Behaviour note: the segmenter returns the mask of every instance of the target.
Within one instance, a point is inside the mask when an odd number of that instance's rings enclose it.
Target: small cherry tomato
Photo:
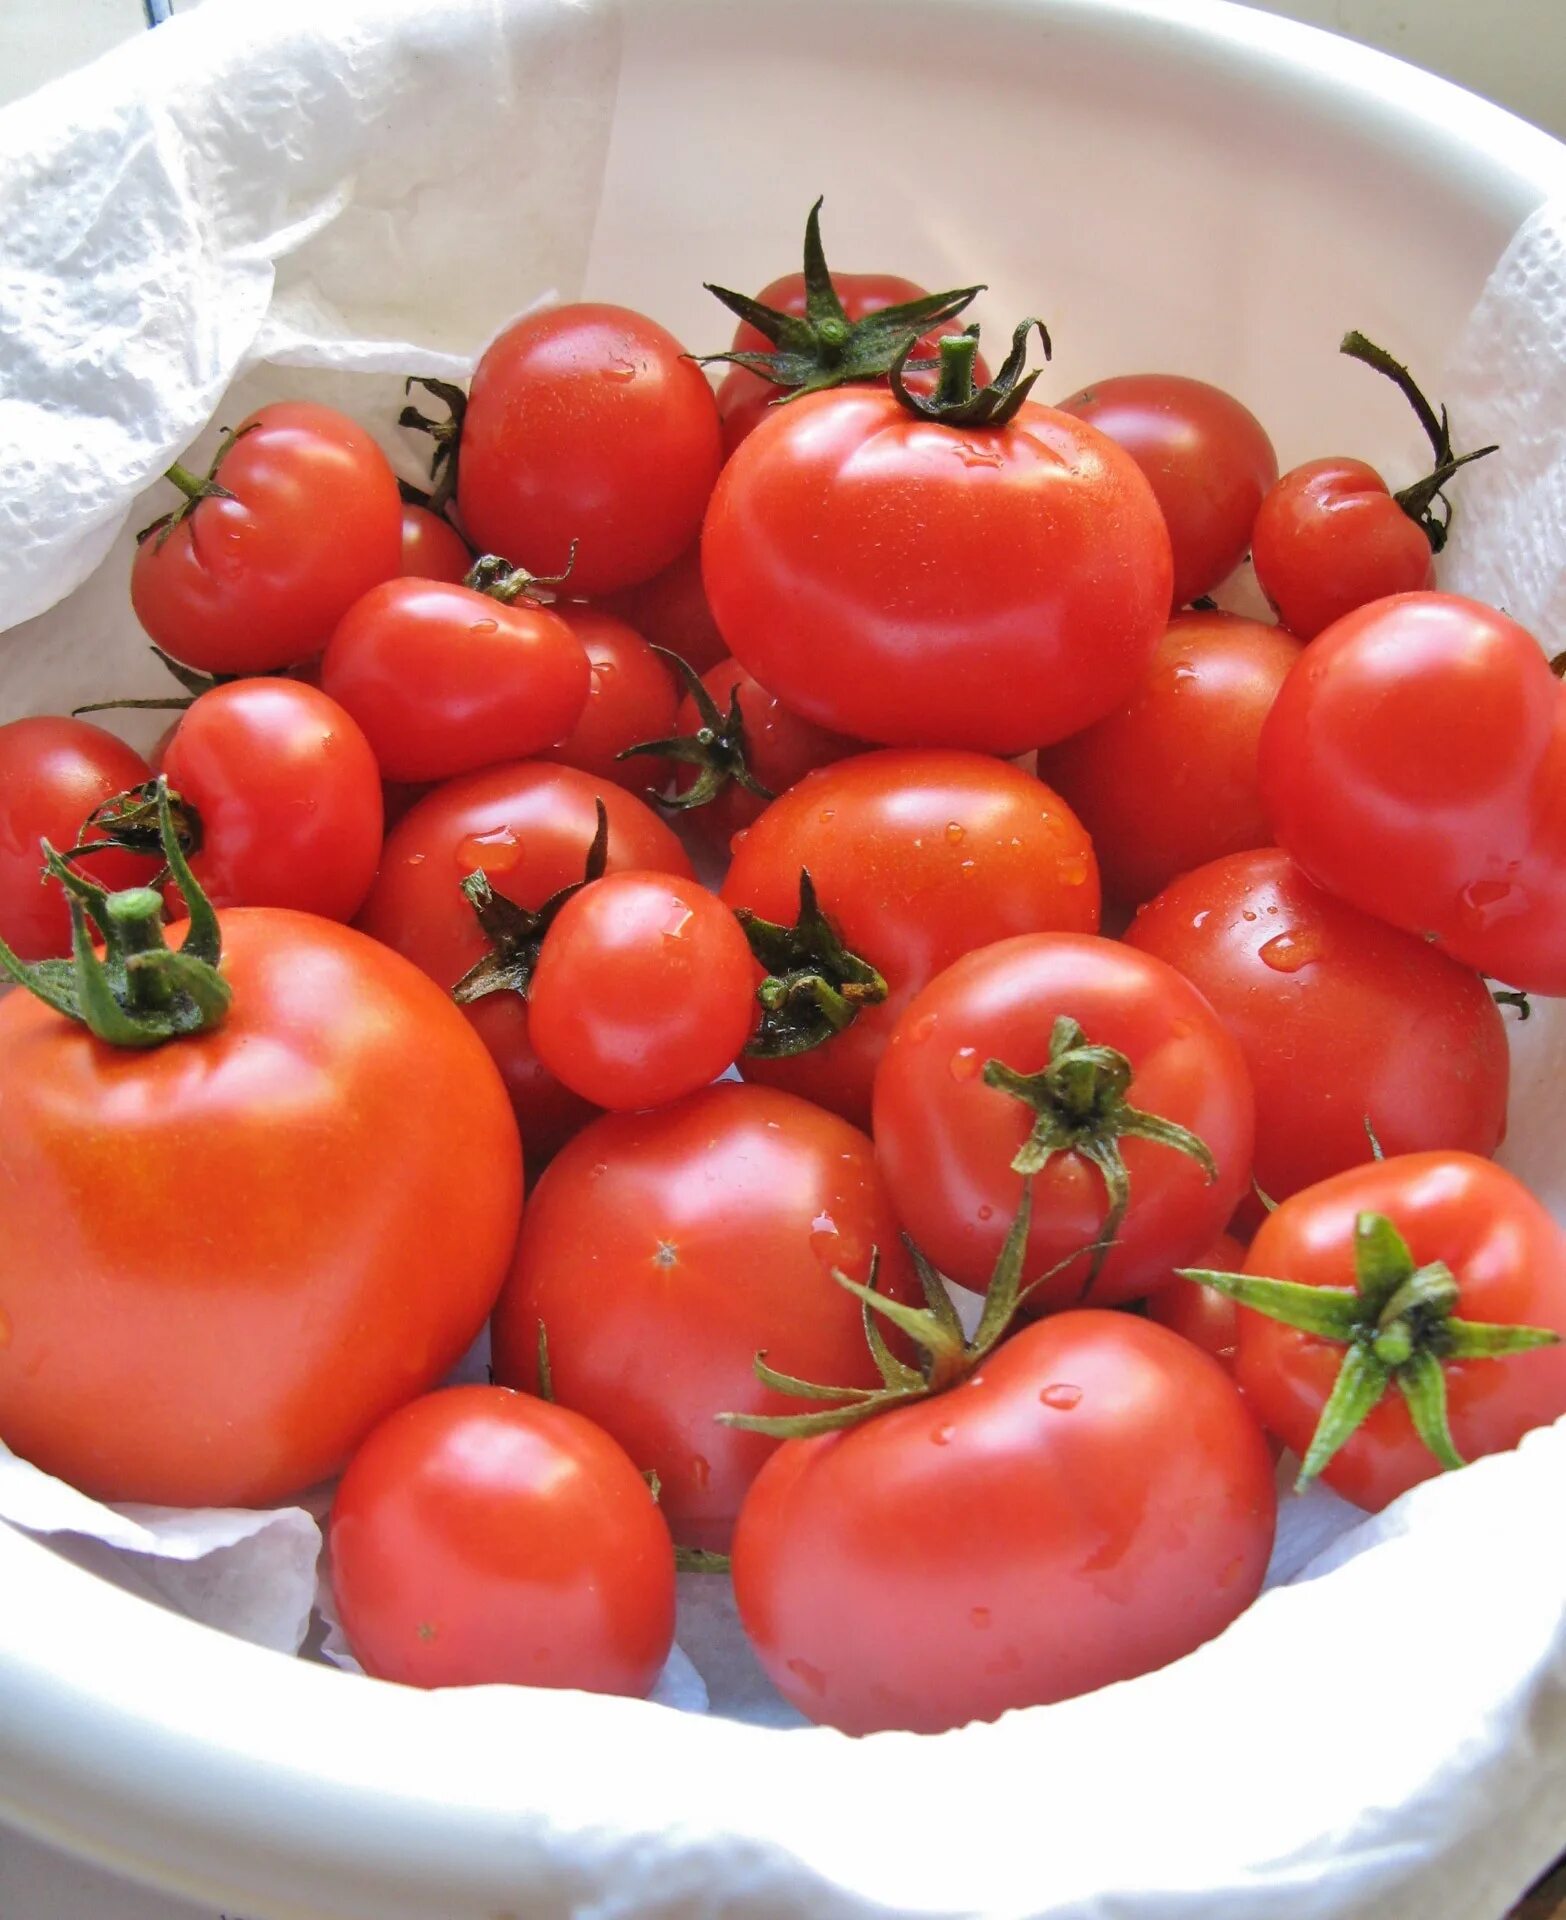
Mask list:
[[[631,745],[675,732],[679,696],[673,673],[641,636],[623,621],[592,606],[561,601],[550,610],[570,628],[587,656],[591,673],[587,701],[574,727],[562,740],[537,756],[571,766],[640,794],[649,789],[660,792],[667,786],[671,771],[666,762],[650,758],[620,759],[620,754]]]
[[[331,1580],[349,1646],[368,1674],[421,1687],[511,1684],[644,1696],[658,1677],[674,1640],[675,1566],[668,1530],[647,1483],[610,1436],[574,1412],[500,1387],[473,1385],[446,1389],[405,1406],[373,1431],[354,1456],[334,1496],[330,1524]]]
[[[472,567],[475,557],[450,521],[424,507],[405,502],[402,512],[402,546],[399,573],[402,578],[423,578],[461,584]]]
[[[598,1118],[562,1150],[533,1190],[515,1264],[493,1321],[495,1377],[508,1384],[536,1386],[542,1325],[556,1398],[607,1428],[640,1468],[656,1470],[670,1530],[681,1544],[722,1549],[747,1486],[777,1441],[715,1422],[722,1411],[773,1415],[795,1404],[758,1381],[753,1365],[759,1350],[779,1372],[856,1387],[878,1384],[857,1301],[830,1277],[836,1269],[863,1283],[878,1252],[878,1291],[910,1304],[919,1293],[868,1139],[838,1118],[781,1092],[726,1082],[654,1111]]]
[[[1034,1173],[1032,1224],[1024,1263],[1028,1277],[1059,1269],[1033,1296],[1034,1309],[1133,1300],[1207,1242],[1227,1223],[1250,1180],[1254,1104],[1242,1052],[1200,995],[1171,966],[1094,936],[1042,932],[980,948],[938,975],[903,1011],[877,1071],[873,1109],[877,1155],[904,1226],[938,1269],[965,1286],[982,1285],[998,1255],[1028,1172]]]
[[[651,643],[681,657],[699,674],[723,660],[730,652],[712,617],[701,575],[699,538],[665,569],[643,583],[598,597],[600,605]]]
[[[322,665],[322,685],[362,726],[385,777],[398,782],[433,782],[527,756],[567,737],[587,703],[591,678],[587,656],[570,627],[551,610],[527,598],[511,598],[514,577],[502,567],[493,594],[439,581],[398,579],[371,590],[346,613],[328,644]]]
[[[188,497],[185,505],[143,535],[132,566],[131,597],[138,618],[154,642],[173,658],[207,673],[256,675],[318,655],[344,612],[369,589],[399,573],[402,539],[402,505],[393,473],[382,451],[360,426],[329,408],[300,401],[263,406],[226,439],[210,475],[203,481],[177,465],[168,474]]]
[[[90,813],[111,798],[150,779],[150,767],[141,756],[115,736],[85,721],[61,716],[39,716],[0,724],[0,936],[24,962],[63,956],[71,951],[71,920],[62,889],[45,883],[41,841],[47,839],[62,855],[74,846]],[[73,863],[99,884],[112,890],[148,883],[158,869],[159,859],[115,849]]]
[[[542,942],[529,993],[529,1034],[539,1059],[566,1087],[606,1109],[662,1106],[718,1078],[733,1063],[750,1032],[755,1017],[755,968],[744,933],[730,911],[695,881],[664,874],[631,871],[596,880],[566,902]]]
[[[1178,609],[1221,583],[1246,556],[1259,507],[1278,474],[1276,456],[1268,435],[1253,414],[1229,393],[1202,381],[1172,374],[1125,375],[1101,381],[1060,403],[1060,411],[1084,420],[1126,449],[1147,477],[1167,524],[1174,558],[1173,604]]]
[[[695,539],[721,462],[719,421],[711,387],[674,337],[654,321],[623,307],[579,302],[528,315],[504,331],[485,351],[475,371],[462,430],[458,491],[462,522],[476,544],[542,576],[569,573],[571,591],[591,595],[637,585],[671,565]]]
[[[1435,587],[1434,553],[1424,530],[1397,505],[1380,473],[1366,463],[1348,458],[1325,458],[1296,467],[1279,479],[1262,502],[1253,531],[1253,559],[1258,583],[1283,622],[1303,640],[1310,640],[1346,613],[1389,595]]]
[[[1257,752],[1261,729],[1279,689],[1301,651],[1300,643],[1279,629],[1220,612],[1178,614],[1155,650],[1150,669],[1127,704],[1082,733],[1040,754],[1039,772],[1071,805],[1091,834],[1108,898],[1131,905],[1149,898],[1179,875],[1228,853],[1268,845],[1272,836],[1258,790]]]

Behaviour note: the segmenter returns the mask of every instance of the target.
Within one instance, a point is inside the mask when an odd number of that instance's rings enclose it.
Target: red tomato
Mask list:
[[[955,427],[919,417],[887,391],[847,387],[791,401],[754,433],[723,470],[704,524],[703,571],[713,612],[736,658],[794,710],[835,731],[871,741],[970,747],[1015,754],[1079,731],[1126,699],[1144,671],[1167,618],[1170,594],[1168,542],[1156,501],[1133,461],[1108,439],[1068,416],[1028,402],[1007,424]]]
[[[1258,583],[1283,622],[1304,640],[1310,640],[1345,614],[1382,597],[1435,587],[1434,554],[1423,528],[1398,505],[1378,471],[1363,462],[1345,457],[1311,461],[1286,473],[1268,492],[1255,519],[1252,557]]]
[[[165,754],[164,769],[170,785],[199,823],[191,869],[216,906],[287,906],[340,921],[353,918],[370,890],[382,848],[383,805],[379,773],[369,744],[355,721],[329,696],[300,681],[270,678],[227,682],[198,697],[182,717]]]
[[[1496,610],[1449,594],[1409,594],[1374,603],[1346,617],[1310,646],[1278,696],[1260,743],[1260,790],[1278,839],[1313,879],[1344,900],[1442,946],[1453,957],[1517,989],[1566,994],[1566,693],[1530,634]]]
[[[672,672],[639,634],[620,620],[594,607],[569,602],[557,604],[551,611],[569,627],[586,654],[591,671],[587,701],[574,727],[563,739],[538,757],[566,764],[639,793],[647,789],[663,791],[672,771],[665,761],[643,757],[625,761],[617,758],[626,747],[674,733],[680,698]]]
[[[141,756],[110,733],[85,721],[59,716],[40,716],[0,724],[0,936],[24,962],[63,956],[71,951],[71,923],[62,888],[44,882],[40,841],[47,839],[62,855],[75,845],[87,816],[112,797],[149,779],[151,770]],[[90,877],[111,890],[147,883],[158,869],[157,859],[114,850],[75,863]]]
[[[661,873],[621,872],[598,880],[567,901],[543,941],[528,998],[529,1034],[539,1059],[565,1086],[603,1108],[630,1109],[663,1105],[714,1080],[732,1065],[751,1031],[756,1011],[755,969],[745,935],[731,913],[697,882]]]
[[[1482,1326],[1531,1327],[1566,1336],[1566,1239],[1544,1208],[1513,1177],[1489,1162],[1460,1153],[1426,1153],[1391,1158],[1352,1169],[1282,1203],[1264,1222],[1248,1254],[1244,1272],[1314,1289],[1356,1286],[1356,1249],[1367,1216],[1385,1216],[1406,1245],[1407,1261],[1396,1264],[1397,1285],[1434,1262],[1442,1262],[1456,1282],[1455,1299],[1444,1311],[1419,1302],[1408,1316],[1393,1312],[1394,1263],[1385,1263],[1383,1294],[1348,1308],[1363,1321],[1360,1367],[1382,1350],[1393,1360],[1406,1349],[1435,1354],[1444,1377],[1446,1414],[1458,1454],[1465,1461],[1512,1447],[1526,1432],[1566,1414],[1566,1345],[1497,1357],[1441,1358],[1456,1338],[1444,1326],[1446,1312]],[[1348,1349],[1336,1339],[1299,1331],[1242,1305],[1237,1379],[1264,1425],[1305,1459]],[[1442,1463],[1416,1431],[1409,1408],[1389,1377],[1366,1419],[1320,1472],[1323,1480],[1345,1497],[1373,1512],[1441,1469]]]
[[[607,870],[638,868],[690,877],[690,862],[675,836],[634,796],[573,769],[534,762],[489,769],[440,786],[412,807],[387,838],[377,879],[358,919],[363,930],[404,954],[448,991],[490,950],[490,943],[459,884],[470,872],[483,870],[497,895],[523,908],[536,909],[561,889],[581,881],[596,828],[595,802],[602,798],[608,821]],[[531,1045],[526,1001],[516,993],[502,991],[463,1008],[498,1064],[517,1111],[530,1166],[537,1166],[592,1115],[590,1105],[563,1087],[540,1063]]]
[[[1051,1151],[1034,1181],[1034,1211],[1024,1267],[1029,1279],[1070,1260],[1034,1297],[1035,1308],[1129,1301],[1209,1241],[1230,1218],[1250,1179],[1254,1104],[1242,1053],[1200,995],[1170,967],[1120,945],[1091,936],[1042,932],[971,952],[939,976],[903,1010],[875,1078],[874,1121],[877,1154],[900,1217],[920,1248],[941,1271],[965,1286],[982,1286],[994,1265],[1023,1189],[1013,1159],[1030,1139]],[[1194,1134],[1212,1156],[1216,1178],[1189,1152],[1135,1132],[1135,1113],[1152,1115]],[[1097,1132],[1121,1148],[1129,1200],[1117,1228],[1111,1218],[1108,1176]],[[1027,1094],[992,1084],[986,1069],[993,1061],[1034,1082]],[[1096,1269],[1070,1256],[1100,1240],[1109,1226],[1115,1241]],[[1067,1022],[1078,1026],[1069,1058],[1051,1076]],[[1121,1056],[1105,1061],[1078,1052],[1084,1033],[1088,1047]],[[1116,1116],[1125,1113],[1128,1131],[1118,1137]]]
[[[1272,1464],[1260,1430],[1219,1366],[1165,1329],[1127,1314],[1067,1312],[1010,1338],[955,1390],[875,1417],[846,1432],[787,1442],[763,1469],[742,1508],[733,1543],[733,1578],[741,1620],[767,1674],[785,1697],[813,1719],[856,1734],[891,1728],[930,1733],[1073,1696],[1168,1665],[1221,1632],[1258,1594],[1276,1525]]]
[[[1171,965],[1198,989],[1240,1046],[1256,1093],[1255,1182],[1276,1200],[1372,1157],[1366,1122],[1390,1154],[1447,1146],[1488,1156],[1499,1144],[1505,1131],[1509,1062],[1503,1018],[1480,977],[1427,944],[1334,899],[1315,886],[1285,854],[1271,849],[1231,856],[1181,878],[1141,911],[1126,936],[1130,945]]]
[[[0,1273],[0,1430],[13,1450],[97,1499],[186,1506],[268,1506],[328,1478],[378,1420],[441,1378],[475,1337],[496,1295],[516,1234],[522,1182],[515,1126],[492,1065],[454,1009],[407,963],[348,929],[306,914],[254,909],[220,915],[230,1012],[216,1028],[136,1052],[107,1044],[22,991],[0,1002],[0,1186],[7,1194]]]
[[[1148,1318],[1174,1331],[1218,1361],[1233,1375],[1238,1348],[1238,1305],[1214,1287],[1180,1279],[1171,1272],[1168,1284],[1156,1288],[1145,1303]],[[1191,1263],[1194,1267],[1219,1271],[1238,1271],[1243,1268],[1247,1250],[1241,1242],[1228,1233],[1222,1233]]]
[[[398,579],[374,588],[350,609],[332,635],[322,666],[322,687],[360,723],[388,780],[429,783],[527,755],[565,739],[582,715],[591,685],[588,658],[574,633],[552,610],[527,599],[509,601],[445,582]]]
[[[1150,669],[1128,703],[1078,736],[1040,754],[1039,773],[1069,801],[1092,836],[1108,897],[1130,904],[1146,900],[1178,876],[1223,854],[1269,844],[1271,834],[1258,791],[1257,750],[1261,729],[1279,689],[1301,650],[1299,642],[1278,629],[1218,611],[1178,614],[1156,649]]]
[[[474,373],[462,434],[458,490],[462,521],[476,544],[540,575],[559,575],[569,564],[571,591],[591,595],[637,585],[670,566],[695,539],[721,460],[719,423],[712,389],[672,335],[655,322],[624,307],[580,302],[525,316],[488,346]]]
[[[402,510],[402,543],[399,573],[403,578],[423,578],[461,584],[473,565],[474,557],[463,538],[448,519],[416,504],[405,503]]]
[[[330,1532],[332,1581],[345,1633],[358,1661],[373,1676],[420,1687],[510,1684],[643,1696],[655,1682],[673,1644],[676,1570],[668,1530],[648,1486],[618,1445],[590,1422],[564,1408],[495,1387],[470,1385],[432,1394],[404,1407],[375,1429],[353,1458],[333,1501]]]
[[[1122,376],[1102,381],[1062,402],[1060,410],[1088,422],[1128,451],[1149,480],[1169,530],[1174,562],[1173,605],[1181,607],[1222,582],[1245,557],[1261,502],[1279,475],[1271,440],[1256,417],[1230,394],[1205,382],[1167,373]]]
[[[757,1382],[752,1363],[761,1349],[775,1370],[852,1387],[878,1385],[856,1301],[828,1277],[834,1267],[863,1282],[878,1248],[880,1292],[912,1303],[918,1290],[867,1138],[837,1118],[771,1089],[723,1083],[656,1111],[604,1116],[567,1144],[536,1186],[513,1270],[493,1320],[495,1377],[508,1384],[536,1385],[539,1324],[545,1328],[555,1396],[613,1433],[639,1468],[657,1470],[664,1511],[676,1541],[722,1549],[746,1488],[777,1441],[715,1423],[721,1411],[777,1414],[796,1404]]]
[[[320,652],[340,618],[366,591],[400,571],[402,506],[392,469],[370,435],[345,416],[310,402],[282,402],[263,407],[246,420],[218,458],[215,493],[179,466],[169,472],[191,499],[171,525],[150,531],[137,548],[131,575],[132,606],[150,637],[173,658],[208,673],[250,675],[290,665]]]
[[[602,597],[601,605],[652,644],[679,655],[699,674],[722,660],[729,652],[712,616],[701,575],[699,538],[663,571],[641,584]]]
[[[958,956],[1011,935],[1051,929],[1090,933],[1098,926],[1099,890],[1091,843],[1075,817],[1048,787],[1004,762],[962,752],[933,750],[864,754],[809,775],[773,805],[738,840],[722,898],[771,922],[792,925],[798,911],[801,869],[808,870],[822,908],[850,951],[878,972],[888,990],[883,1001],[862,1006],[850,1026],[814,1049],[780,1058],[745,1058],[744,1073],[804,1095],[862,1124],[868,1121],[873,1077],[894,1025],[913,996]]]

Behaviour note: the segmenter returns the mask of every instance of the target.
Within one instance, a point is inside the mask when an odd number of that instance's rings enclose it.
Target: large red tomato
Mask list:
[[[663,1507],[676,1540],[699,1547],[723,1548],[746,1489],[776,1441],[716,1423],[721,1412],[768,1414],[791,1411],[793,1403],[757,1381],[756,1353],[780,1372],[852,1387],[878,1384],[856,1301],[830,1278],[834,1268],[863,1283],[878,1250],[880,1291],[909,1302],[919,1293],[867,1138],[841,1120],[774,1090],[723,1083],[656,1111],[603,1116],[558,1154],[532,1194],[516,1260],[493,1322],[496,1378],[535,1388],[542,1325],[555,1397],[613,1433],[639,1467],[658,1472]]]
[[[358,919],[362,929],[406,956],[448,991],[494,948],[460,883],[476,870],[486,875],[502,920],[516,921],[506,908],[535,912],[560,890],[582,881],[597,828],[597,803],[601,800],[607,822],[606,871],[636,868],[690,877],[690,863],[678,840],[648,807],[618,787],[572,768],[530,762],[484,770],[438,787],[414,805],[388,836],[378,876]],[[589,1104],[560,1085],[538,1060],[530,1042],[526,1001],[518,991],[497,991],[463,1008],[499,1066],[517,1111],[531,1167],[538,1165],[594,1112]],[[523,959],[536,958],[536,936]]]
[[[737,838],[722,897],[730,906],[782,927],[796,924],[804,871],[830,927],[805,928],[795,951],[775,953],[789,993],[775,1021],[780,1047],[797,1037],[821,1042],[805,1051],[746,1057],[744,1074],[778,1084],[866,1123],[874,1073],[896,1020],[913,995],[960,955],[1011,935],[1052,929],[1092,933],[1099,924],[1098,876],[1090,841],[1068,806],[1035,778],[1006,763],[963,751],[877,752],[838,762],[803,779]],[[886,990],[849,982],[851,1021],[834,1033],[832,1017],[838,941]]]
[[[1008,1340],[952,1391],[877,1416],[846,1432],[787,1442],[762,1470],[744,1503],[734,1537],[733,1574],[741,1620],[772,1683],[809,1717],[855,1734],[893,1728],[933,1733],[1015,1708],[1061,1700],[1168,1664],[1218,1634],[1255,1598],[1266,1570],[1276,1518],[1271,1458],[1255,1421],[1218,1364],[1166,1329],[1126,1314],[1063,1313]]]

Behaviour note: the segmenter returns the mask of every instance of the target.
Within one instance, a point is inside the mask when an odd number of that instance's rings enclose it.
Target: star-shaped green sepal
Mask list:
[[[524,908],[492,889],[487,874],[477,869],[459,883],[489,943],[485,952],[452,988],[452,997],[460,1004],[470,1004],[497,992],[513,992],[526,999],[544,938],[565,903],[606,872],[610,823],[602,798],[595,800],[596,830],[585,859],[583,878],[561,888],[536,909]]]
[[[733,783],[766,803],[776,797],[751,771],[745,721],[737,687],[731,693],[727,714],[721,710],[693,668],[678,653],[654,645],[651,650],[669,662],[696,708],[699,724],[693,733],[637,743],[618,752],[619,761],[639,756],[670,759],[699,770],[688,789],[668,797],[652,795],[658,805],[677,811],[691,811],[708,805]]]
[[[885,1001],[888,990],[886,981],[871,963],[851,951],[819,903],[809,871],[801,868],[798,915],[792,926],[770,922],[744,906],[734,910],[757,962],[768,971],[756,993],[763,1015],[745,1052],[763,1058],[787,1057],[812,1050],[847,1029],[865,1007]]]

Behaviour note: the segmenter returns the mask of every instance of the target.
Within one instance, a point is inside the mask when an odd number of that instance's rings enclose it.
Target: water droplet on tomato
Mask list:
[[[907,1031],[905,1038],[906,1044],[921,1044],[928,1040],[938,1025],[937,1017],[933,1014],[925,1014],[916,1019]]]
[[[830,823],[835,816],[835,809],[831,808],[826,808],[821,810],[818,816],[819,822],[824,825]]]
[[[694,911],[682,901],[673,902],[661,928],[662,937],[669,940],[677,940],[681,938],[694,916]]]
[[[1472,926],[1482,930],[1519,911],[1526,905],[1526,895],[1523,890],[1504,880],[1481,880],[1471,884],[1463,890],[1460,896],[1464,917]]]
[[[801,1658],[794,1657],[787,1660],[786,1664],[787,1670],[798,1678],[812,1691],[819,1694],[825,1690],[827,1680],[823,1671]]]
[[[1191,923],[1193,930],[1198,930],[1205,924],[1210,915],[1210,909],[1203,909],[1194,916]]]
[[[935,1427],[931,1433],[930,1438],[933,1445],[944,1447],[950,1443],[955,1433],[955,1427],[949,1423]]]
[[[1257,918],[1255,912],[1249,909],[1242,909],[1241,918],[1247,922],[1254,922]]]
[[[960,862],[959,871],[964,877],[971,876],[976,870],[976,862],[970,858]]]
[[[415,852],[409,856],[406,864],[410,866],[415,866],[422,865],[426,859],[426,855],[422,852]]]
[[[981,1070],[981,1066],[977,1049],[969,1045],[956,1050],[949,1062],[949,1072],[952,1078],[960,1082],[970,1080],[978,1076]]]
[[[957,821],[949,821],[945,829],[945,835],[948,842],[954,845],[960,845],[966,837],[964,827]]]
[[[634,379],[637,373],[637,368],[634,362],[623,357],[617,356],[610,359],[601,371],[604,378],[617,382],[624,382]]]
[[[517,835],[505,825],[470,835],[461,841],[456,850],[457,865],[464,874],[478,867],[488,872],[504,871],[515,865],[519,855]]]
[[[987,1203],[983,1203],[976,1209],[977,1217],[980,1221],[986,1221],[993,1217],[993,1207]]]
[[[599,1179],[609,1171],[608,1163],[599,1162],[593,1164],[590,1168],[588,1177],[593,1180]]]
[[[992,1621],[992,1614],[989,1608],[981,1606],[971,1608],[969,1616],[970,1623],[975,1629],[982,1630],[988,1629]]]
[[[1076,1408],[1082,1399],[1082,1388],[1072,1383],[1053,1383],[1040,1390],[1039,1397],[1041,1403],[1055,1410],[1070,1411]]]
[[[979,446],[964,440],[953,443],[952,450],[964,466],[970,468],[986,467],[999,469],[1004,463],[1004,456],[1000,446]]]
[[[1083,884],[1088,877],[1089,867],[1086,858],[1080,854],[1071,854],[1062,859],[1057,866],[1057,878],[1064,886],[1075,887]]]
[[[469,629],[471,635],[485,635],[499,631],[499,622],[494,619],[484,619],[473,624]]]
[[[748,836],[749,828],[742,828],[732,835],[730,841],[730,847],[731,853],[736,852]]]
[[[1282,932],[1268,939],[1258,950],[1258,957],[1273,971],[1286,974],[1294,974],[1321,957],[1322,945],[1319,934],[1306,930],[1298,932]]]

